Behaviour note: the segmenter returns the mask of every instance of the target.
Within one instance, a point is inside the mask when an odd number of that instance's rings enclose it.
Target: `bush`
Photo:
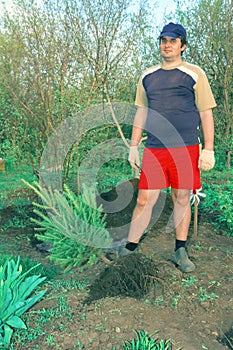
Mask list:
[[[220,232],[228,235],[233,237],[233,213],[232,209],[233,205],[232,184],[230,180],[223,184],[207,184],[203,185],[204,193],[205,191],[206,196],[205,200],[201,203],[201,207],[207,214],[209,218],[210,216],[212,222]]]
[[[33,211],[42,220],[31,219],[38,227],[35,229],[43,234],[36,234],[37,238],[44,242],[50,243],[52,247],[50,251],[49,257],[51,261],[64,267],[68,270],[74,267],[83,267],[94,264],[102,255],[102,247],[106,247],[110,245],[111,241],[109,233],[106,229],[106,215],[103,215],[103,211],[101,206],[97,208],[95,193],[93,189],[84,187],[82,193],[77,196],[65,186],[63,194],[57,190],[53,190],[44,188],[38,183],[34,183],[34,185],[26,184],[33,189],[42,200],[44,204],[32,203],[37,208]]]

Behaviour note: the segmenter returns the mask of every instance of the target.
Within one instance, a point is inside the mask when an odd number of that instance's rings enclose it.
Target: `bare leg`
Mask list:
[[[138,194],[137,203],[133,213],[132,219],[131,223],[128,237],[128,241],[131,242],[138,243],[143,233],[149,224],[151,218],[153,206],[154,206],[159,196],[160,190],[144,190],[140,189]]]
[[[191,272],[195,270],[195,266],[193,262],[189,258],[186,251],[185,246],[188,234],[191,218],[190,194],[190,190],[178,189],[172,189],[172,197],[174,204],[174,221],[176,229],[176,246],[175,253],[172,260],[182,272]]]
[[[174,222],[176,230],[176,239],[186,241],[187,239],[191,218],[190,196],[190,190],[180,189],[173,189],[172,187],[172,197],[174,205]]]

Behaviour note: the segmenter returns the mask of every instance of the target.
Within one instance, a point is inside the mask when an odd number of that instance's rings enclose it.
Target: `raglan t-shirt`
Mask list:
[[[147,119],[145,128],[147,133],[146,147],[156,148],[173,147],[179,147],[189,145],[194,145],[200,143],[200,116],[199,112],[215,107],[216,103],[214,98],[207,78],[205,73],[200,67],[183,61],[181,64],[170,69],[165,69],[160,65],[155,66],[148,69],[143,73],[138,83],[135,104],[140,107],[148,107]]]

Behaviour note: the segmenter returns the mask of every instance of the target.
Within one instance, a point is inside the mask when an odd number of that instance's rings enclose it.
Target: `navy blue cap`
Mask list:
[[[163,36],[168,36],[174,38],[182,37],[185,41],[186,39],[186,32],[185,28],[181,25],[179,24],[175,24],[171,22],[170,23],[164,26],[158,38],[165,37]]]

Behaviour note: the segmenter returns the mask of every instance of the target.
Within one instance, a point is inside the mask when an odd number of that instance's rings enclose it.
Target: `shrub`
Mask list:
[[[233,213],[232,209],[233,205],[233,200],[232,191],[231,187],[232,185],[230,181],[229,181],[224,184],[205,184],[203,187],[206,194],[206,198],[203,202],[203,209],[207,212],[209,217],[211,216],[211,220],[216,227],[216,228],[220,230],[220,233],[224,233],[230,236],[233,236]]]
[[[42,200],[44,204],[33,203],[36,208],[33,212],[38,215],[41,220],[32,218],[32,221],[38,226],[35,230],[44,232],[41,234],[36,234],[37,238],[52,245],[49,257],[51,261],[64,267],[68,270],[74,267],[83,267],[94,264],[102,255],[102,247],[110,245],[111,241],[109,233],[106,229],[106,215],[103,215],[103,211],[101,206],[97,208],[95,193],[92,188],[83,187],[82,193],[77,196],[69,190],[67,186],[64,186],[64,192],[43,188],[39,183],[34,183],[34,186],[27,183],[37,194]]]

